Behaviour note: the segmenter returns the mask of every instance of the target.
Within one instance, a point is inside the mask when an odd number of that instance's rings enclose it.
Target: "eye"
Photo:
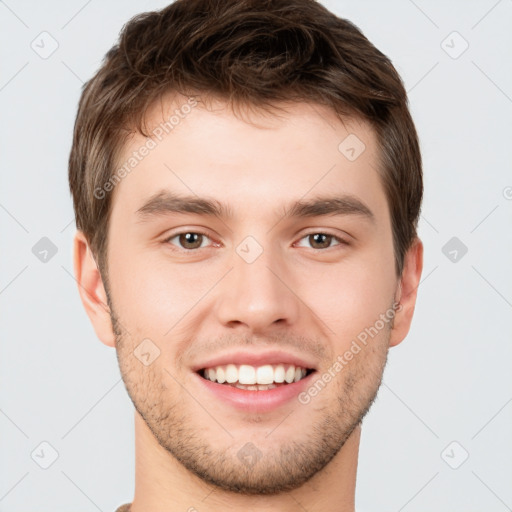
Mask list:
[[[201,248],[207,246],[204,242],[210,238],[206,234],[198,232],[189,231],[175,234],[165,240],[165,241],[174,245],[177,245],[183,249],[188,250],[192,250]]]
[[[334,245],[349,245],[343,239],[327,233],[318,232],[316,233],[312,233],[302,238],[301,241],[306,240],[311,244],[310,247],[314,249],[325,249],[330,248],[333,241],[336,242]],[[296,245],[304,247],[300,242]]]

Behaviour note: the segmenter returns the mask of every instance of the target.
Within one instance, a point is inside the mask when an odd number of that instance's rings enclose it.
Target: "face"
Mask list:
[[[278,117],[254,111],[238,117],[218,101],[206,108],[201,103],[189,110],[166,136],[153,137],[155,145],[115,187],[108,234],[109,298],[119,363],[126,387],[136,409],[161,446],[198,477],[223,489],[249,494],[271,494],[297,488],[321,470],[334,458],[372,404],[380,383],[391,338],[398,281],[395,274],[390,216],[380,177],[375,134],[367,124],[353,120],[342,123],[328,110],[318,105],[290,104]],[[160,103],[151,110],[149,119],[155,127],[188,100]],[[119,161],[120,166],[148,142],[141,134],[130,138]]]

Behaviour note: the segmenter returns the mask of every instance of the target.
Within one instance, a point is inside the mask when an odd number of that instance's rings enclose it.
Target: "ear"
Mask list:
[[[102,279],[88,242],[83,232],[77,231],[74,238],[73,251],[74,249],[74,270],[82,303],[98,337],[104,344],[111,347],[115,347],[115,335],[113,331],[110,313],[110,309],[107,304],[107,298]]]
[[[405,255],[403,272],[402,273],[395,297],[396,303],[400,302],[401,308],[397,309],[394,319],[394,323],[391,333],[389,347],[395,346],[404,340],[409,331],[412,320],[416,302],[417,293],[417,289],[419,285],[423,267],[423,245],[420,239],[416,238],[412,245]]]

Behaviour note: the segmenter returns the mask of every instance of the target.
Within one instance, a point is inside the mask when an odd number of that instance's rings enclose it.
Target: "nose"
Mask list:
[[[249,262],[235,252],[231,261],[233,269],[219,285],[215,305],[215,312],[218,320],[223,326],[231,328],[242,328],[256,334],[262,333],[277,326],[290,327],[295,324],[299,316],[300,300],[294,291],[294,279],[292,274],[278,254],[266,248],[255,261]]]

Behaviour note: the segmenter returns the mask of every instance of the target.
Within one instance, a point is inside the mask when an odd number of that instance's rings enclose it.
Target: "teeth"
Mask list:
[[[238,371],[235,365],[234,364],[230,364],[228,365],[227,365],[225,374],[226,376],[226,381],[229,383],[235,383],[238,379]]]
[[[254,367],[247,365],[240,365],[238,372],[238,379],[237,379],[240,384],[252,385],[257,383],[256,370]],[[261,384],[265,384],[262,381]]]
[[[227,365],[204,369],[203,376],[211,381],[221,383],[231,384],[242,389],[256,390],[271,389],[276,386],[273,384],[290,383],[297,382],[303,378],[307,372],[305,368],[282,364],[254,367],[250,365],[241,365],[229,364]]]
[[[265,390],[272,389],[276,387],[274,384],[262,385],[245,385],[237,383],[234,386],[240,389],[249,390],[258,390],[260,391]]]
[[[216,379],[218,383],[223,383],[226,381],[225,374],[225,369],[222,367],[217,367],[216,372]]]
[[[274,370],[274,382],[279,383],[280,383],[284,382],[285,378],[285,370],[283,365],[277,365],[275,369]]]
[[[266,365],[257,368],[256,375],[256,380],[258,384],[270,384],[274,382],[274,368],[270,365]]]

